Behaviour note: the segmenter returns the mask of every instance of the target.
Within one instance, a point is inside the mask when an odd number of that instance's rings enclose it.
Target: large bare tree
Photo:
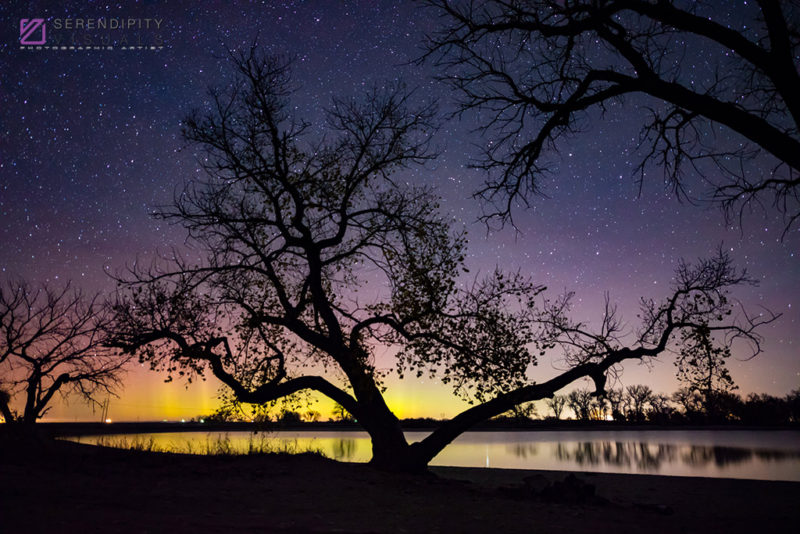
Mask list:
[[[754,329],[766,319],[726,314],[732,307],[721,295],[750,278],[732,268],[726,255],[679,269],[672,294],[662,302],[643,302],[644,323],[638,336],[630,340],[621,335],[621,322],[609,307],[597,333],[568,319],[569,297],[543,301],[543,288],[520,276],[497,272],[464,285],[465,240],[437,210],[437,197],[427,188],[409,184],[403,173],[431,157],[432,107],[414,104],[410,95],[395,87],[369,93],[363,101],[335,100],[319,130],[291,115],[291,83],[286,63],[253,50],[231,56],[238,77],[230,88],[211,91],[210,108],[185,120],[184,137],[197,147],[208,176],[192,181],[159,216],[186,226],[193,253],[204,256],[197,264],[174,258],[121,276],[124,287],[115,306],[114,343],[156,368],[191,379],[209,372],[223,382],[241,403],[265,403],[311,389],[331,398],[356,418],[372,438],[373,464],[385,469],[419,471],[454,438],[475,424],[529,401],[545,398],[582,377],[592,377],[602,395],[606,373],[624,360],[655,357],[669,348],[677,332],[701,325],[749,340],[757,352],[759,339]],[[384,370],[376,368],[375,352],[387,348],[396,348],[398,374],[435,375],[475,404],[419,442],[410,445],[382,393]],[[532,384],[527,375],[541,353],[558,348],[566,352],[569,369],[549,381]]]
[[[47,285],[35,286],[19,280],[7,280],[0,285],[0,411],[7,423],[33,424],[47,412],[55,395],[77,395],[90,402],[98,402],[98,396],[110,393],[118,386],[126,357],[120,351],[103,346],[105,328],[108,323],[109,315],[98,296],[87,296],[67,284],[62,287]]]
[[[717,2],[686,0],[428,0],[442,19],[441,29],[430,36],[428,54],[442,69],[442,77],[460,93],[460,111],[477,109],[490,142],[484,158],[476,163],[490,176],[478,194],[491,202],[487,216],[508,220],[516,202],[525,203],[540,190],[542,176],[554,162],[553,155],[566,139],[586,128],[587,119],[606,120],[634,112],[637,105],[649,109],[649,118],[643,117],[640,134],[641,162],[637,169],[641,180],[649,163],[662,169],[678,194],[696,197],[701,188],[686,175],[697,175],[711,187],[702,197],[724,207],[727,215],[740,214],[743,208],[767,203],[786,215],[786,230],[800,217],[800,73],[800,3],[759,0],[722,11]],[[731,141],[718,130],[728,130]]]

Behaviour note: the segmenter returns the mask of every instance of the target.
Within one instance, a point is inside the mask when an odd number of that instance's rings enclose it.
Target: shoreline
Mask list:
[[[481,480],[487,479],[520,480],[531,474],[545,474],[564,477],[570,474],[590,476],[610,475],[619,476],[672,477],[692,479],[742,480],[764,482],[788,482],[800,484],[800,478],[761,478],[747,477],[694,475],[629,471],[623,472],[607,470],[576,469],[572,470],[558,469],[507,467],[497,466],[438,465],[431,463],[428,468],[433,472],[454,473],[458,475],[454,478],[463,478]],[[92,436],[62,436],[54,439],[84,446],[108,449],[127,450],[113,445],[97,444],[79,441],[83,437]],[[225,454],[185,452],[180,452],[173,450],[156,450],[154,451],[136,451],[146,453],[197,456],[219,456]],[[367,465],[369,461],[357,461],[332,458],[328,455],[327,458],[338,463],[353,465]],[[487,476],[474,474],[493,471],[498,474]],[[230,456],[248,456],[248,453],[231,453]],[[294,452],[286,454],[297,455],[305,454],[302,452]],[[473,474],[466,477],[459,470]]]
[[[454,455],[443,454],[430,467],[514,470],[540,470],[545,472],[606,474],[721,479],[800,482],[797,459],[800,453],[796,445],[800,432],[787,428],[729,429],[722,433],[712,427],[674,429],[670,427],[655,431],[651,428],[594,428],[594,430],[554,428],[544,432],[528,429],[517,430],[530,433],[519,438],[503,429],[490,429],[466,434],[468,452]],[[150,452],[190,453],[203,455],[284,452],[320,451],[329,458],[348,463],[368,463],[369,455],[363,442],[367,435],[359,428],[332,426],[311,429],[307,426],[262,428],[247,424],[128,424],[59,425],[55,433],[52,428],[40,428],[41,434],[88,445],[96,445]],[[499,439],[514,443],[519,439],[537,448],[543,443],[550,455],[525,460],[494,448],[490,467],[488,444],[486,452],[486,464],[476,456],[474,440],[483,448],[483,433],[496,433],[487,444]],[[354,454],[355,446],[351,446],[350,454],[344,454],[329,443],[329,439],[358,440],[358,454]],[[566,457],[555,457],[552,443],[567,442]],[[429,429],[418,429],[419,435],[407,434],[410,441],[417,440]],[[640,441],[651,443],[646,454],[636,444]],[[322,441],[315,446],[309,435]],[[175,432],[174,437],[158,436]],[[786,462],[772,466],[775,460]],[[736,429],[741,435],[733,435]]]
[[[90,422],[37,422],[36,427],[45,434],[52,437],[93,435],[178,432],[254,431],[363,431],[362,427],[355,423],[320,422],[285,425],[274,423],[264,424],[244,422],[227,423],[169,422],[114,422],[110,423]],[[597,431],[703,431],[751,431],[755,432],[786,431],[800,431],[800,425],[761,426],[743,425],[658,425],[610,422],[563,421],[559,423],[545,421],[539,422],[535,421],[529,424],[512,426],[505,424],[484,424],[472,428],[467,432],[519,432],[542,431],[542,432],[575,430],[592,432]],[[428,431],[436,428],[436,423],[422,424],[408,424],[403,425],[403,431]],[[0,424],[0,435],[3,431],[4,424]]]
[[[510,432],[492,429],[464,434],[463,441],[452,445],[431,463],[432,467],[459,467],[483,469],[522,470],[608,474],[800,482],[800,448],[800,432],[793,429],[726,429],[725,433],[709,427],[677,430],[670,428],[655,431],[650,428],[597,428],[590,432],[580,429],[550,429],[545,432],[527,429]],[[85,444],[152,452],[190,453],[203,455],[317,451],[334,460],[366,464],[370,458],[366,432],[358,428],[327,427],[323,428],[293,427],[263,428],[250,425],[159,424],[155,426],[146,424],[126,425],[118,430],[105,424],[101,432],[83,427],[62,427],[56,438]],[[429,429],[406,429],[409,442],[420,440]],[[343,452],[345,443],[349,444],[348,453]],[[486,445],[485,463],[482,451]]]
[[[312,455],[197,456],[109,449],[67,442],[50,443],[41,450],[4,451],[0,456],[0,516],[9,532],[121,532],[164,531],[229,532],[233,530],[279,532],[512,532],[640,532],[646,525],[648,532],[748,532],[767,529],[771,532],[793,532],[800,523],[800,482],[787,482],[574,472],[579,489],[592,487],[593,495],[584,501],[547,500],[542,489],[565,483],[566,472],[486,468],[432,467],[428,476],[380,472],[364,464],[343,463]]]

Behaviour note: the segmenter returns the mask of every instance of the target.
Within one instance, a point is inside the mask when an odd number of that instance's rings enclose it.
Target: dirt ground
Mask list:
[[[4,451],[0,457],[0,533],[62,532],[199,533],[211,532],[416,533],[572,533],[683,532],[687,533],[800,532],[800,483],[695,478],[577,473],[577,480],[552,486],[568,475],[561,472],[455,468],[433,468],[430,476],[400,475],[378,472],[365,465],[340,463],[313,455],[283,455],[208,457],[113,450],[62,442],[45,450]]]

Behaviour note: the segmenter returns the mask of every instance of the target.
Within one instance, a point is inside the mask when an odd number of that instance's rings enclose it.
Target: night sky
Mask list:
[[[421,51],[423,36],[436,28],[436,17],[407,2],[231,2],[220,8],[197,7],[198,2],[133,2],[121,6],[95,2],[22,2],[0,5],[0,217],[0,269],[4,275],[22,276],[31,281],[72,281],[89,291],[113,289],[113,283],[104,271],[116,271],[137,259],[149,261],[155,252],[183,243],[184,231],[149,218],[154,206],[170,202],[176,188],[201,171],[180,137],[180,120],[193,108],[203,106],[208,85],[225,86],[230,71],[223,57],[225,49],[247,46],[255,39],[269,52],[295,58],[294,74],[300,88],[294,99],[298,115],[319,124],[320,110],[332,97],[358,95],[364,88],[398,79],[418,89],[417,99],[438,98],[446,111],[455,95],[433,78],[434,67],[409,64]],[[781,241],[783,221],[768,208],[745,217],[742,227],[727,224],[717,209],[676,201],[658,169],[650,169],[641,196],[633,175],[641,114],[634,99],[626,108],[613,107],[603,120],[590,120],[586,132],[561,144],[557,170],[545,181],[548,198],[535,198],[531,209],[515,211],[517,228],[490,233],[477,221],[481,205],[471,197],[484,175],[465,166],[487,140],[472,132],[474,116],[445,123],[436,142],[444,154],[426,168],[407,172],[407,180],[434,184],[445,198],[444,207],[470,229],[469,266],[473,274],[499,267],[526,272],[556,293],[568,289],[577,292],[577,317],[599,317],[605,290],[633,325],[639,296],[664,297],[677,260],[710,255],[721,244],[762,284],[735,293],[752,310],[763,305],[784,316],[764,330],[764,353],[749,361],[740,361],[745,353],[735,351],[729,366],[742,394],[754,391],[783,395],[800,385],[798,289],[800,233],[795,229]],[[161,384],[162,377],[143,369],[131,371],[120,400],[112,400],[111,416],[117,419],[187,418],[213,410],[217,384],[212,381],[185,390],[182,384]],[[161,28],[111,32],[75,30],[77,38],[111,36],[114,50],[19,50],[19,18],[47,18],[47,40],[62,36],[68,46],[74,31],[54,29],[54,18],[161,18]],[[400,416],[453,415],[458,405],[442,385],[391,380],[388,399]],[[648,383],[655,391],[672,392],[677,386],[672,363],[668,359],[649,368],[629,363],[621,384]],[[78,400],[54,408],[52,418],[92,417]],[[129,44],[164,45],[160,50],[121,50],[120,35],[126,35]],[[541,361],[534,378],[543,379],[556,373],[557,362]],[[719,2],[721,11],[735,22],[737,2]],[[705,75],[702,66],[689,66],[697,77]]]

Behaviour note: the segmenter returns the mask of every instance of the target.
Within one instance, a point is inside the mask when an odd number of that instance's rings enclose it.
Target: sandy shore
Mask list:
[[[0,533],[25,532],[278,532],[349,532],[368,533],[391,532],[535,532],[613,533],[654,532],[797,532],[800,525],[800,483],[743,480],[578,473],[579,487],[593,486],[597,496],[579,503],[569,502],[570,493],[542,493],[553,482],[564,480],[566,472],[455,468],[432,468],[433,476],[408,476],[377,472],[365,465],[341,463],[310,455],[293,456],[279,455],[228,457],[205,457],[112,450],[62,442],[43,451],[5,452],[0,457]]]

